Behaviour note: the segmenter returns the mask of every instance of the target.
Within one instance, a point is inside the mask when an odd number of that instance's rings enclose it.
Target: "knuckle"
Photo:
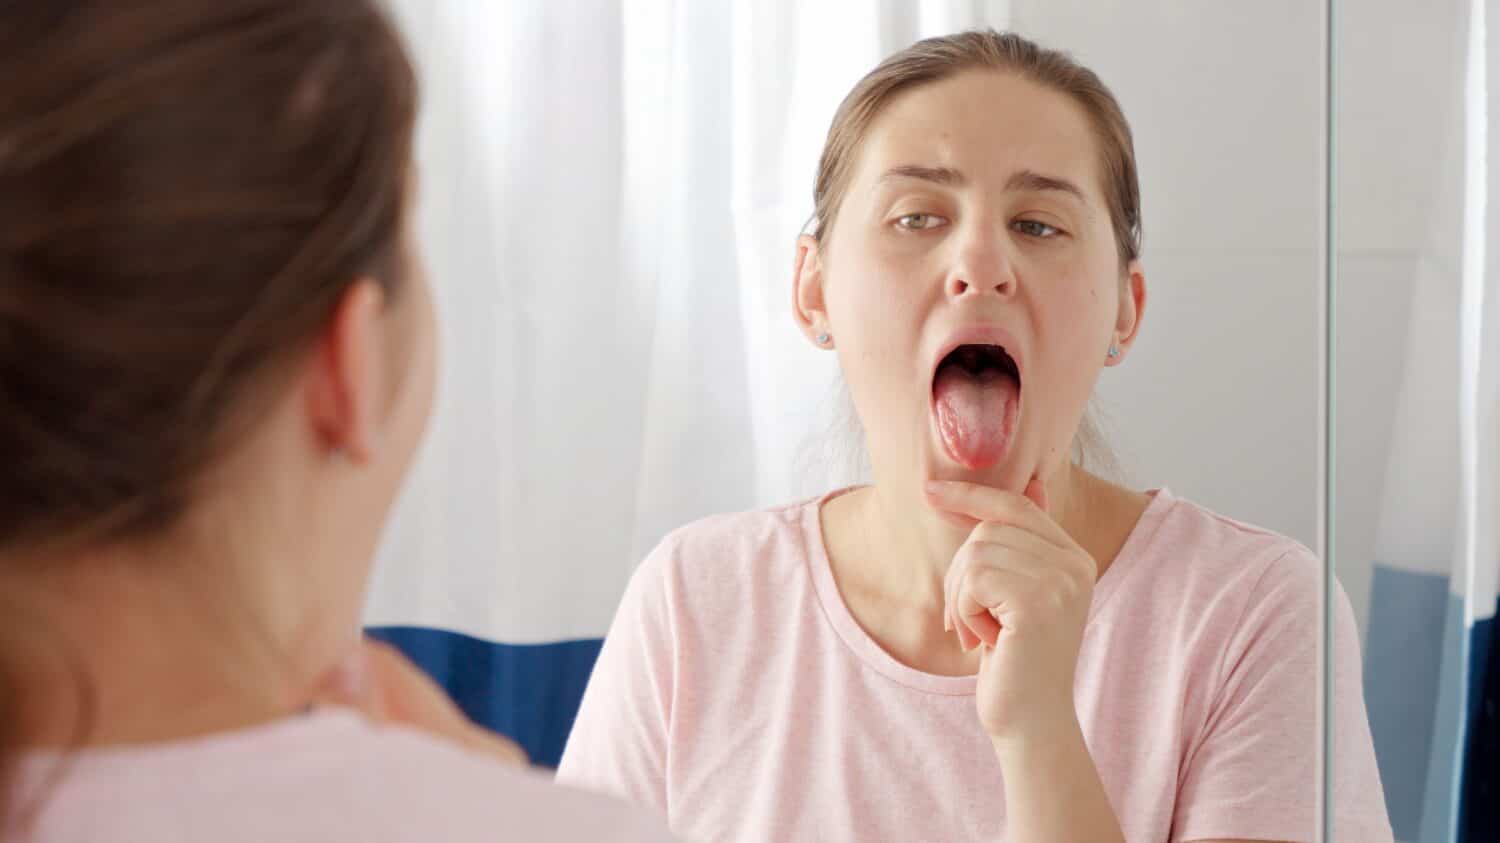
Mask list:
[[[968,543],[965,548],[965,565],[970,568],[982,566],[990,564],[1000,547],[993,541],[986,539],[978,539]]]
[[[975,529],[973,535],[973,539],[977,541],[992,542],[996,541],[1004,535],[1005,525],[999,522],[993,521],[982,521]]]
[[[971,567],[963,573],[961,585],[965,592],[972,594],[983,586],[986,580],[986,570],[976,567]]]
[[[974,547],[970,544],[963,547],[955,557],[947,576],[950,583],[955,585],[961,583],[964,577],[974,564]]]
[[[1077,586],[1073,578],[1062,572],[1057,572],[1045,578],[1041,588],[1042,595],[1051,607],[1055,608],[1066,605],[1076,596]]]
[[[989,525],[990,529],[987,532],[987,537],[992,541],[998,543],[1013,539],[1018,531],[1015,527],[1007,523],[997,522],[993,522]]]
[[[1079,585],[1073,579],[1065,579],[1056,591],[1056,597],[1059,607],[1063,606],[1070,605],[1078,599],[1080,590]]]

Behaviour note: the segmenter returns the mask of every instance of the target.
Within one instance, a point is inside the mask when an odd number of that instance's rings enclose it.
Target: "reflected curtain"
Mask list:
[[[1492,641],[1500,567],[1500,454],[1500,370],[1500,169],[1500,130],[1496,72],[1500,65],[1485,24],[1494,22],[1497,3],[1464,0],[1452,41],[1448,84],[1432,95],[1449,95],[1446,122],[1429,130],[1437,186],[1427,247],[1418,259],[1405,345],[1369,350],[1365,365],[1390,366],[1398,398],[1375,557],[1366,648],[1366,692],[1387,801],[1399,841],[1499,841],[1500,729],[1496,719],[1500,674]]]

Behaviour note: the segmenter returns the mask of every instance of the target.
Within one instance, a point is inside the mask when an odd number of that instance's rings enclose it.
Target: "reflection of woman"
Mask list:
[[[415,83],[397,38],[369,0],[41,0],[7,4],[0,36],[0,531],[0,840],[260,841],[549,839],[640,840],[665,837],[615,804],[568,791],[490,756],[507,749],[471,726],[412,668],[386,649],[350,659],[372,548],[429,414],[434,355],[429,294],[414,250],[401,234],[409,203]],[[460,739],[469,749],[406,728],[383,727],[347,708],[309,706],[329,696]]]
[[[710,840],[1311,840],[1315,824],[1318,561],[1294,541],[1220,517],[1163,490],[1145,494],[1107,483],[1067,459],[1100,368],[1124,362],[1140,328],[1147,291],[1139,254],[1139,198],[1130,133],[1116,102],[1091,71],[1013,35],[972,33],[923,42],[885,61],[853,89],[833,121],[817,175],[815,232],[798,240],[795,315],[814,344],[837,352],[867,436],[875,483],[774,510],[710,518],[670,535],[635,574],[607,640],[560,769],[559,778],[604,789],[665,810],[679,834]],[[1337,821],[1341,840],[1391,840],[1361,698],[1352,614],[1339,595]]]

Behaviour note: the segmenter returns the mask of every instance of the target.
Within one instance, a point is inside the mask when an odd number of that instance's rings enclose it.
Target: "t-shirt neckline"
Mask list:
[[[802,517],[809,571],[823,614],[850,651],[864,664],[892,681],[921,692],[949,696],[974,695],[977,690],[978,674],[952,676],[927,673],[900,662],[872,638],[854,618],[838,589],[832,570],[820,517],[822,507],[830,500],[860,487],[852,486],[835,490],[805,504]],[[1126,539],[1114,561],[1096,583],[1089,614],[1090,623],[1102,606],[1139,565],[1135,560],[1144,555],[1166,514],[1177,500],[1168,488],[1148,490],[1151,500]]]

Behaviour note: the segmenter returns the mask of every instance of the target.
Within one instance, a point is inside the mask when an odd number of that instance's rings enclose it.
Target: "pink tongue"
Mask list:
[[[1011,377],[994,370],[987,370],[976,376],[955,365],[947,365],[939,371],[934,386],[935,410],[940,435],[951,456],[971,470],[979,470],[995,464],[1002,458],[1009,443],[1013,405],[1017,397],[1017,384]]]

